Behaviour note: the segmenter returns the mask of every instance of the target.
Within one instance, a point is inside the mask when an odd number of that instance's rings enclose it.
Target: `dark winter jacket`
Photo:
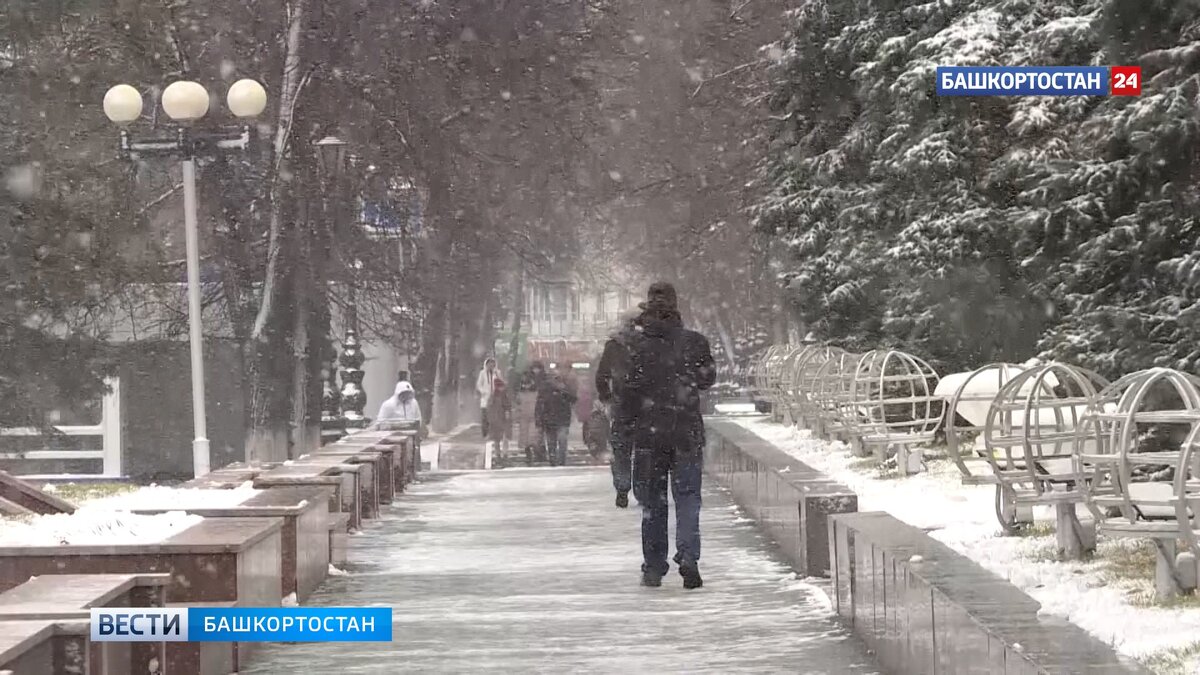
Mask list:
[[[618,401],[622,409],[633,413],[630,429],[634,443],[644,447],[686,447],[693,451],[700,451],[704,442],[700,392],[709,389],[716,381],[715,363],[707,339],[698,333],[684,328],[679,313],[646,311],[639,319],[640,330],[627,349],[626,367],[627,372]]]
[[[559,375],[544,377],[539,390],[535,411],[535,419],[538,426],[544,428],[550,427],[555,428],[570,426],[573,409],[577,396]]]
[[[596,369],[595,384],[598,400],[610,407],[613,417],[611,421],[613,425],[623,425],[634,417],[640,408],[640,402],[621,397],[623,385],[628,373],[629,348],[639,336],[640,330],[636,320],[630,322],[618,333],[606,342],[599,362]]]

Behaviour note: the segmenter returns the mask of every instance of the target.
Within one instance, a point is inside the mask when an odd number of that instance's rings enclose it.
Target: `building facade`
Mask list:
[[[564,276],[559,278],[527,281],[525,285],[524,310],[527,359],[553,363],[589,361],[598,356],[604,343],[619,327],[622,320],[636,310],[640,298],[636,283],[610,278],[589,278],[581,276]]]

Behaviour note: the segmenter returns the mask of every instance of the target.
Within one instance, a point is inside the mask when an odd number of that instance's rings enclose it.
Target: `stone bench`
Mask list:
[[[228,675],[239,672],[251,643],[211,642],[181,642],[168,644],[166,667],[165,671],[168,675],[172,673],[184,673],[200,675]],[[223,608],[238,606],[233,602],[191,602],[187,603],[169,603],[168,607],[176,608],[195,607]]]
[[[273,487],[251,497],[237,506],[204,508],[196,507],[182,509],[189,513],[207,518],[225,518],[266,517],[282,519],[281,538],[282,553],[281,564],[281,592],[284,597],[294,593],[299,601],[304,601],[317,589],[327,576],[329,561],[328,518],[329,490],[310,486],[295,487]],[[134,513],[153,514],[179,510],[168,505],[154,509],[134,509]]]
[[[404,474],[406,458],[404,452],[405,446],[377,443],[368,444],[336,443],[324,447],[312,454],[320,456],[351,456],[360,452],[377,453],[382,456],[377,467],[379,500],[381,504],[390,504],[403,489],[406,481]]]
[[[831,570],[828,543],[828,518],[831,514],[857,511],[857,495],[848,488],[791,456],[737,424],[727,420],[711,419],[706,424],[708,441],[705,451],[705,469],[730,490],[736,502],[748,511],[775,540],[782,553],[798,573],[813,577],[829,577]]]
[[[343,493],[343,506],[341,510],[351,513],[354,529],[362,530],[364,520],[378,518],[379,513],[378,492],[376,488],[374,465],[370,462],[350,462],[347,457],[329,456],[309,456],[304,459],[295,461],[289,468],[296,470],[314,469],[323,470],[332,475],[339,475],[347,479],[347,491]]]
[[[167,588],[167,602],[235,601],[244,606],[268,607],[281,605],[281,540],[282,518],[221,518],[204,520],[162,541],[149,543],[118,543],[102,545],[18,546],[0,547],[0,591],[6,591],[27,582],[31,577],[54,574],[131,574],[170,573],[172,582]]]
[[[332,491],[329,504],[329,512],[344,512],[350,514],[350,529],[361,529],[361,493],[357,486],[358,474],[339,472],[336,466],[293,465],[280,465],[254,478],[253,487],[261,489],[302,486],[326,488]]]
[[[330,564],[339,565],[346,563],[348,559],[348,535],[350,515],[343,512],[329,513],[327,526],[328,532],[328,545],[330,553]]]
[[[837,514],[830,518],[830,554],[833,561],[833,591],[836,613],[876,652],[881,666],[889,672],[918,674],[952,672],[1006,673],[1149,673],[1076,626],[1063,621],[1038,616],[1040,604],[1008,582],[921,531],[882,512]]]
[[[4,632],[4,626],[11,621],[52,621],[89,622],[92,607],[165,607],[165,591],[171,577],[166,574],[83,574],[79,575],[47,575],[34,578],[0,595],[0,633]],[[151,672],[149,667],[152,662],[164,663],[166,659],[164,642],[152,643],[95,643],[90,645],[90,671],[94,673],[114,673]]]
[[[405,484],[415,479],[421,467],[420,442],[418,431],[413,430],[399,430],[390,432],[392,435],[381,441],[379,445],[393,445],[402,447],[405,452],[404,457],[405,461],[404,478]]]
[[[89,620],[17,620],[0,622],[0,672],[10,672],[14,675],[35,675],[69,673],[87,674],[100,672],[105,675],[138,672],[133,670],[98,670],[91,665],[97,657],[103,665],[105,654],[109,653],[108,643],[93,645],[90,641]],[[93,656],[93,651],[99,651],[100,657]]]
[[[212,489],[227,489],[239,487],[247,482],[252,482],[254,478],[268,470],[269,466],[250,467],[240,463],[235,463],[210,472],[206,474],[183,483],[182,487],[189,488]]]
[[[396,484],[395,492],[399,494],[416,478],[420,465],[420,457],[415,445],[415,434],[397,433],[373,447],[393,449],[396,467],[394,473]]]
[[[320,456],[334,456],[351,458],[351,462],[364,461],[357,458],[361,455],[365,459],[369,459],[375,466],[378,500],[380,504],[392,504],[399,492],[397,485],[403,480],[396,474],[403,470],[401,464],[403,460],[401,448],[394,446],[374,445],[361,448],[333,444],[322,449],[313,455]]]
[[[0,499],[37,514],[73,513],[75,509],[74,505],[53,495],[49,494],[18,478],[4,471],[0,471]]]
[[[353,464],[368,464],[370,468],[363,477],[364,489],[363,503],[367,506],[364,518],[379,518],[379,505],[392,503],[394,492],[394,450],[382,450],[375,447],[364,448],[340,447],[335,444],[309,456],[303,457],[297,461],[304,462],[312,460]]]
[[[61,618],[60,612],[89,609],[95,607],[164,607],[166,602],[166,589],[171,580],[170,574],[162,573],[145,574],[48,574],[31,578],[23,583],[0,594],[0,617],[19,618],[28,620]]]

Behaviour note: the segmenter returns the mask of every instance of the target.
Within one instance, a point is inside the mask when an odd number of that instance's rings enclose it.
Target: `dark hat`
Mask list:
[[[654,282],[649,288],[647,296],[647,301],[639,305],[643,310],[652,307],[657,309],[676,310],[678,305],[676,290],[672,284],[665,282]]]

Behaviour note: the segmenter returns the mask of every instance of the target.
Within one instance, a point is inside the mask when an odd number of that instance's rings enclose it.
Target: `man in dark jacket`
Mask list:
[[[540,387],[535,407],[535,419],[544,436],[548,455],[552,466],[564,466],[566,461],[568,438],[573,409],[577,396],[568,384],[561,372],[554,371],[544,377]]]
[[[610,435],[609,442],[612,452],[610,465],[616,496],[616,505],[621,508],[628,507],[628,495],[632,486],[632,449],[630,435],[633,420],[636,416],[640,402],[620,396],[626,376],[629,347],[638,336],[639,327],[636,317],[626,322],[618,332],[606,342],[596,372],[596,388],[598,400],[607,407],[610,424]]]
[[[715,384],[716,368],[708,341],[698,333],[684,328],[673,285],[659,282],[651,286],[638,323],[640,328],[627,349],[626,372],[618,399],[634,415],[627,430],[633,443],[633,491],[643,509],[642,536],[644,558],[642,584],[658,587],[668,570],[668,485],[673,493],[676,509],[676,561],[686,589],[703,585],[698,566],[700,555],[699,513],[701,506],[702,463],[705,438],[699,393]]]

